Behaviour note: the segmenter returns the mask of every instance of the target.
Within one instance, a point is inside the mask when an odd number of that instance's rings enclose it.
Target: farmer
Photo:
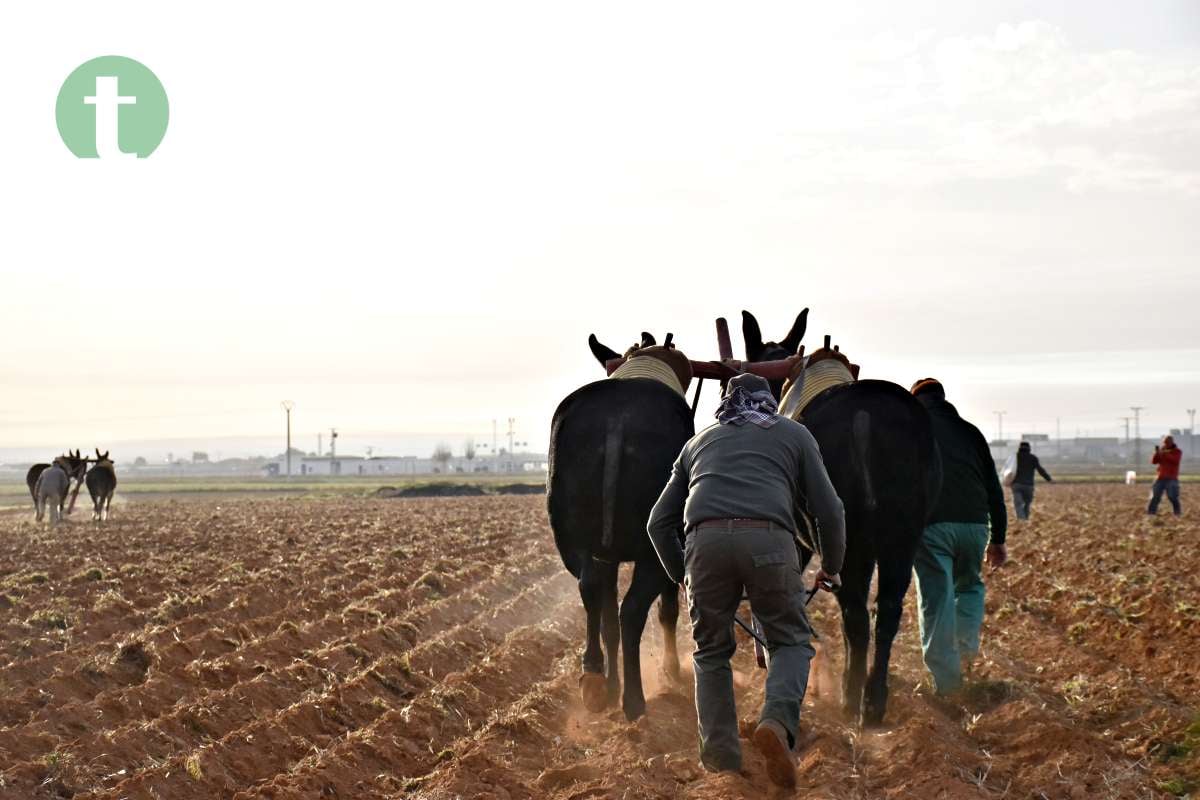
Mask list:
[[[694,665],[701,762],[709,771],[740,771],[742,762],[730,660],[735,651],[734,616],[745,593],[763,629],[769,654],[765,704],[752,739],[767,759],[770,780],[784,786],[795,785],[794,749],[813,650],[810,627],[804,612],[803,583],[793,532],[796,528],[795,507],[804,503],[819,525],[816,546],[821,558],[820,583],[839,587],[845,539],[843,506],[826,473],[816,441],[804,426],[777,414],[777,404],[765,379],[745,373],[732,379],[717,411],[718,421],[686,442],[648,521],[648,533],[669,577],[685,584],[695,644]]]
[[[997,568],[1006,561],[1005,539],[1007,522],[1003,493],[985,437],[975,426],[961,418],[954,406],[946,400],[943,385],[928,377],[913,385],[912,392],[929,411],[935,438],[940,449],[944,474],[942,490],[919,545],[914,565],[917,578],[923,656],[938,695],[951,694],[961,688],[963,675],[977,654],[984,611],[985,588],[980,574],[985,555],[989,564]]]
[[[1163,438],[1161,446],[1156,446],[1150,463],[1157,465],[1157,476],[1152,488],[1152,496],[1147,509],[1148,514],[1155,516],[1164,491],[1172,506],[1174,515],[1181,516],[1179,476],[1182,452],[1176,445],[1172,436],[1168,435]]]
[[[1030,443],[1026,441],[1021,441],[1016,458],[1016,467],[1012,485],[1013,504],[1016,516],[1019,520],[1028,520],[1034,497],[1034,476],[1035,470],[1046,482],[1053,482],[1050,474],[1041,466],[1040,461],[1032,452]]]

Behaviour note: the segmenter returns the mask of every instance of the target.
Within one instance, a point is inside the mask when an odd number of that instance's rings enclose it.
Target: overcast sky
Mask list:
[[[573,388],[602,375],[585,346],[590,331],[620,350],[645,329],[675,332],[678,346],[697,359],[716,357],[712,318],[755,310],[769,337],[782,337],[797,311],[810,305],[809,347],[830,332],[868,375],[908,383],[927,374],[941,377],[962,411],[993,436],[996,410],[1006,410],[1005,430],[1115,435],[1129,405],[1142,405],[1144,436],[1187,424],[1186,409],[1200,404],[1200,3],[1140,2],[885,3],[848,11],[831,4],[485,3],[19,3],[0,9],[0,68],[7,77],[0,130],[0,453],[179,437],[270,436],[282,430],[281,398],[295,400],[297,437],[336,425],[350,451],[387,432],[490,438],[492,418],[517,417],[519,437],[544,447],[554,405]],[[170,127],[157,153],[134,163],[75,159],[56,135],[53,102],[64,77],[85,60],[107,53],[137,58],[160,77],[171,103]]]

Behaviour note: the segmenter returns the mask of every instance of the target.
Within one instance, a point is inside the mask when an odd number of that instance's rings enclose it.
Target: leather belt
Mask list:
[[[736,528],[757,528],[768,529],[773,526],[782,527],[772,521],[760,519],[742,518],[721,518],[717,519],[710,519],[702,521],[693,526],[693,530],[698,529],[718,528],[729,530]]]

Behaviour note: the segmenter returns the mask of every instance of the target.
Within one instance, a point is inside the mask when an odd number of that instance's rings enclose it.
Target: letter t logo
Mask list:
[[[120,150],[118,138],[119,126],[118,109],[120,105],[136,104],[137,96],[120,96],[118,86],[118,78],[114,76],[95,76],[95,94],[84,98],[84,104],[95,105],[95,142],[97,155],[102,158],[137,157],[137,153],[125,153]]]

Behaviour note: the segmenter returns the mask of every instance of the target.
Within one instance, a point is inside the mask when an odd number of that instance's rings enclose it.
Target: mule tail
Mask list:
[[[612,549],[615,536],[614,528],[616,515],[617,485],[622,445],[622,419],[618,417],[607,420],[604,451],[602,490],[602,525],[601,548],[606,552]]]
[[[870,414],[865,410],[857,410],[852,419],[853,454],[858,467],[857,472],[861,479],[864,500],[867,509],[873,511],[877,506],[877,497],[871,470],[870,452],[871,448],[871,424]]]

